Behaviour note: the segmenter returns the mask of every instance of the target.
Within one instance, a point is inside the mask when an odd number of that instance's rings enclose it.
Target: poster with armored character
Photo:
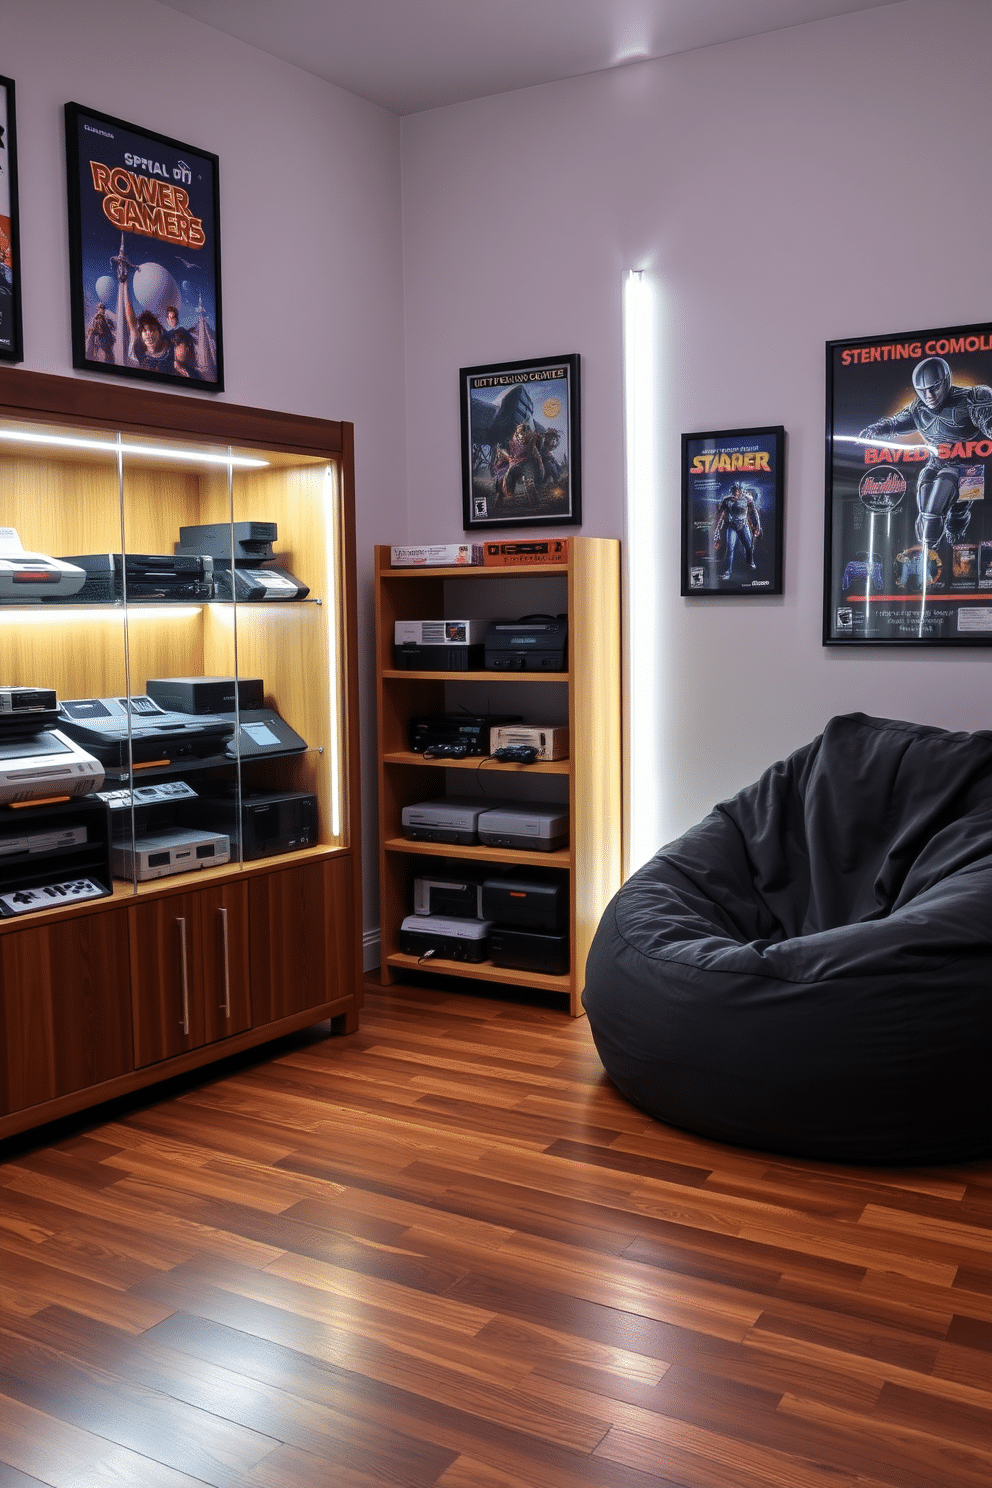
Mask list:
[[[783,574],[784,426],[769,427],[682,434],[681,594],[685,596],[731,594],[741,595],[782,594]]]
[[[186,391],[223,390],[218,169],[217,156],[69,102],[65,107],[73,363],[74,367],[182,386]]]
[[[827,344],[826,517],[824,644],[992,645],[992,490],[986,491],[992,452],[992,325],[983,324],[832,342]]]
[[[579,355],[572,355],[460,369],[463,500],[464,529],[580,524]]]

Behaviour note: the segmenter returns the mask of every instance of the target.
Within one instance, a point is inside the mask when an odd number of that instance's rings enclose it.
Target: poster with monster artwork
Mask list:
[[[460,368],[463,516],[464,529],[575,525],[581,524],[580,435],[579,426],[579,355]]]
[[[682,434],[681,594],[685,596],[782,594],[783,579],[783,512],[785,428],[781,426]]]
[[[73,364],[76,368],[177,385],[190,392],[223,390],[218,167],[217,156],[70,102],[65,107]]]
[[[830,342],[827,346],[826,519],[823,640],[828,645],[886,644],[975,646],[992,644],[992,494],[987,485],[992,459],[992,324],[981,324]]]

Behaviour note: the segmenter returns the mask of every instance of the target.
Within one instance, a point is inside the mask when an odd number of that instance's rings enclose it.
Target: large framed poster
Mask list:
[[[581,525],[579,402],[579,356],[571,354],[562,357],[534,359],[460,369],[461,428],[463,491],[463,524],[465,529],[526,527],[537,525]]]
[[[74,367],[182,386],[186,390],[223,390],[218,164],[217,156],[70,102],[65,105],[73,363]]]
[[[785,431],[783,425],[682,435],[681,595],[781,595],[783,580],[783,518]]]
[[[14,81],[0,75],[0,359],[18,363],[22,358],[22,338],[18,212],[15,102]]]
[[[827,343],[826,512],[823,640],[828,645],[874,644],[975,646],[992,644],[992,491],[986,479],[992,457],[992,323]]]

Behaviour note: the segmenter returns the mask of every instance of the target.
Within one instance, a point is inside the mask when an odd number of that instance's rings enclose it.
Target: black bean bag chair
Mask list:
[[[636,872],[608,905],[590,949],[583,1002],[606,1073],[629,1100],[660,1120],[720,1141],[798,1156],[853,1163],[930,1164],[972,1159],[992,1153],[992,1104],[989,1099],[992,1020],[992,732],[966,734],[853,714],[832,719],[820,737],[771,769]]]

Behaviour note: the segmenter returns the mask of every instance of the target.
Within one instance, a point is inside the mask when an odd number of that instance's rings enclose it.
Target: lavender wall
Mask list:
[[[635,676],[633,686],[659,689],[658,768],[664,785],[657,840],[681,830],[771,762],[816,734],[831,714],[857,709],[968,730],[992,724],[988,652],[825,650],[820,643],[823,512],[824,342],[830,339],[986,319],[990,314],[988,251],[992,213],[982,165],[992,116],[986,61],[992,50],[992,11],[979,0],[942,0],[941,5],[908,3],[407,118],[403,122],[404,246],[410,539],[447,541],[460,535],[457,367],[490,361],[578,351],[583,359],[584,534],[622,536],[624,525],[621,280],[626,267],[650,269],[663,298],[657,350],[663,372],[658,409],[662,541],[657,556],[660,676]],[[753,601],[692,602],[678,597],[679,432],[783,422],[788,438],[785,597]]]
[[[71,369],[62,105],[70,99],[212,151],[220,158],[226,392],[220,397],[233,402],[355,422],[361,593],[363,769],[365,785],[366,925],[376,924],[374,717],[371,633],[371,548],[405,530],[402,393],[395,372],[402,355],[399,124],[394,115],[148,0],[3,0],[1,70],[15,79],[19,152],[25,368],[89,378]]]

